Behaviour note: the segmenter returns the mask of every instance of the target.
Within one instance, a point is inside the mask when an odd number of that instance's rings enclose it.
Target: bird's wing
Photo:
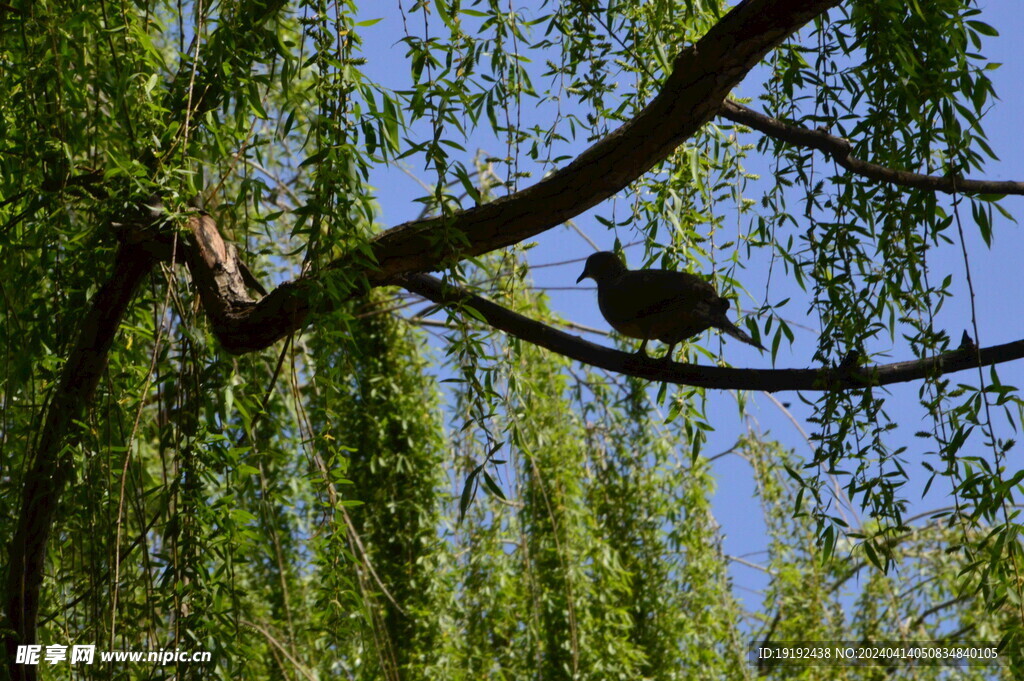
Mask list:
[[[689,273],[664,270],[640,270],[627,273],[619,278],[619,293],[632,307],[638,315],[647,315],[674,312],[685,312],[701,305],[706,305],[719,298],[713,287],[698,276]]]
[[[623,334],[638,338],[661,339],[669,342],[696,334],[710,326],[713,318],[725,312],[718,307],[725,301],[718,297],[712,286],[695,275],[665,270],[638,270],[627,272],[599,286],[599,301],[602,313],[611,325]]]

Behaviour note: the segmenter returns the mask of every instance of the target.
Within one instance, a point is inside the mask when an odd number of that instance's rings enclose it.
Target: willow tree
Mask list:
[[[16,662],[19,645],[94,644],[100,649],[210,649],[213,664],[179,664],[180,675],[267,678],[341,674],[361,678],[685,678],[697,668],[724,676],[754,675],[743,650],[751,637],[840,638],[851,631],[836,590],[869,566],[874,571],[855,616],[857,635],[906,638],[952,631],[1018,642],[1024,621],[1014,477],[1003,476],[1019,397],[991,371],[974,386],[951,384],[948,373],[1020,359],[1024,341],[989,348],[945,334],[933,318],[954,284],[929,259],[943,243],[963,238],[967,212],[989,242],[1003,195],[1024,193],[1024,183],[984,180],[990,150],[980,120],[995,98],[981,51],[990,29],[970,0],[745,0],[730,9],[719,2],[417,2],[386,9],[325,2],[18,2],[1,6],[0,279],[3,348],[2,507],[6,668],[13,678],[34,678],[37,666]],[[647,261],[707,272],[729,293],[746,263],[777,262],[776,281],[801,289],[818,327],[814,369],[755,369],[652,360],[561,332],[543,297],[530,293],[525,241],[592,209],[601,225],[643,241]],[[814,455],[807,461],[746,435],[736,449],[751,461],[771,534],[769,601],[754,623],[744,622],[707,500],[715,484],[700,448],[715,419],[703,408],[709,390],[803,391],[814,396]],[[923,526],[904,516],[905,451],[891,443],[884,386],[912,380],[919,386],[923,450],[932,479],[948,487],[953,509]],[[371,174],[404,164],[424,170],[420,217],[396,226],[379,224],[390,191],[371,186]],[[785,304],[768,289],[749,326],[774,352],[792,339]],[[885,568],[906,563],[927,576],[899,602]],[[389,50],[406,63],[399,85],[374,81],[374,64]],[[753,185],[744,165],[753,153],[768,160],[773,177]],[[854,528],[833,508],[844,494],[870,521]],[[362,42],[384,12],[391,32],[384,48]],[[135,676],[136,666],[85,667],[98,677]],[[874,361],[894,339],[906,356],[894,365]],[[528,107],[551,114],[544,124],[521,122]],[[465,149],[482,138],[490,147],[482,158]],[[734,97],[741,82],[756,102]]]

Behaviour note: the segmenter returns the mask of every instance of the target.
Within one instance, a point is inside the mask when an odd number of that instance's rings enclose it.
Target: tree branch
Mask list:
[[[380,284],[406,273],[440,269],[449,260],[476,256],[520,242],[560,224],[617,193],[661,161],[717,113],[726,96],[768,52],[809,21],[838,4],[840,0],[746,0],[735,7],[692,46],[684,49],[674,60],[672,72],[654,98],[634,118],[587,149],[571,163],[528,188],[452,216],[415,220],[395,227],[379,235],[371,244],[378,267],[368,275],[372,284]]]
[[[313,306],[312,298],[319,289],[363,290],[365,286],[384,286],[409,273],[436,270],[449,262],[479,255],[520,242],[560,224],[615,194],[663,159],[718,111],[723,100],[761,58],[804,24],[837,4],[841,0],[746,0],[732,9],[694,45],[683,50],[675,59],[672,72],[660,92],[637,116],[583,152],[571,163],[528,188],[486,204],[448,216],[414,220],[384,231],[370,242],[369,256],[355,251],[335,261],[319,273],[279,287],[260,301],[223,308],[214,320],[214,330],[226,349],[237,354],[261,349],[302,327]]]
[[[300,327],[309,314],[315,280],[308,279],[279,286],[269,295],[258,301],[252,300],[247,290],[251,280],[247,278],[248,270],[238,256],[236,247],[222,238],[212,217],[204,213],[188,219],[189,235],[184,245],[185,259],[215,334],[227,351],[238,354],[267,347],[281,337],[281,329],[294,330]]]
[[[443,305],[468,306],[479,312],[489,325],[529,342],[580,362],[619,373],[657,381],[715,389],[754,390],[773,392],[787,390],[832,391],[905,382],[1024,358],[1024,340],[982,349],[967,347],[924,359],[867,367],[849,367],[814,369],[740,369],[669,362],[600,346],[531,319],[463,289],[447,284],[435,277],[423,273],[403,276],[398,284],[410,291]]]
[[[776,139],[798,146],[818,150],[830,157],[844,169],[876,181],[906,187],[936,192],[968,194],[1024,194],[1024,182],[975,180],[951,176],[935,176],[894,169],[858,159],[852,156],[852,146],[848,140],[830,134],[822,130],[811,130],[790,124],[757,112],[730,100],[726,100],[719,111],[719,115],[732,121],[749,127]]]
[[[108,280],[95,295],[80,326],[79,337],[62,370],[60,380],[46,413],[23,484],[20,514],[10,547],[5,602],[7,622],[14,633],[4,635],[11,679],[34,679],[36,668],[32,665],[14,665],[16,646],[34,643],[45,557],[47,537],[55,519],[61,494],[73,474],[72,454],[65,446],[69,431],[86,407],[106,366],[110,347],[131,300],[153,265],[153,260],[146,252],[134,246],[122,246]]]

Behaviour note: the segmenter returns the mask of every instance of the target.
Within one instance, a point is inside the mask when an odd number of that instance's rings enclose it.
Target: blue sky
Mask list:
[[[1024,33],[1024,14],[1020,0],[993,0],[982,6],[981,20],[998,29],[1000,37],[987,39],[982,53],[1003,66],[991,74],[999,100],[985,119],[989,143],[1002,160],[989,164],[985,178],[1024,180],[1024,139],[1020,127],[1020,112],[1024,107],[1021,83],[1024,78],[1024,51],[1019,42]],[[1024,320],[1019,312],[1024,243],[1019,227],[997,215],[993,248],[987,249],[968,218],[966,243],[974,292],[980,345],[987,346],[1024,338]],[[535,270],[534,283],[547,289],[554,309],[565,319],[600,329],[609,328],[599,314],[591,282],[576,286],[583,259],[594,249],[574,231],[558,227],[532,240],[538,245],[528,253],[532,264],[550,264],[579,258],[577,262]],[[724,531],[726,553],[756,561],[766,542],[751,469],[738,456],[724,456],[713,463],[719,485],[714,508]],[[361,29],[368,73],[390,87],[401,88],[409,70],[403,60],[404,46],[396,41],[402,34],[402,24],[389,3],[366,7],[365,18],[385,17],[372,27]],[[787,414],[765,395],[753,394],[749,411],[759,428],[803,456],[811,455],[803,432],[814,431],[807,419],[811,413],[794,394],[780,393],[775,398],[791,406]],[[902,423],[899,438],[910,447],[905,455],[914,487],[922,490],[926,476],[919,464],[922,444],[911,435],[923,425],[926,415],[918,403],[918,383],[892,386],[887,402],[890,415]],[[932,254],[933,270],[953,274],[959,290],[938,318],[953,339],[971,327],[970,298],[963,284],[966,273],[959,243]],[[421,206],[412,200],[424,190],[405,174],[394,170],[370,178],[378,188],[384,226],[392,226],[418,216]],[[731,395],[715,395],[709,408],[716,429],[705,452],[711,454],[728,449],[744,429]],[[721,346],[716,338],[706,345],[714,352],[721,351],[733,366],[765,368],[771,366],[769,357],[733,340]],[[809,367],[815,340],[812,330],[798,331],[794,347],[781,349],[776,368]],[[911,492],[912,513],[928,511],[948,504],[948,490],[937,483],[925,499]],[[587,213],[575,222],[600,248],[610,248],[615,237]],[[758,589],[765,581],[756,571],[736,563],[732,571],[741,589]],[[753,262],[741,276],[748,291],[764,292],[764,268]],[[999,366],[1001,381],[1013,385],[1024,385],[1024,363]],[[1024,197],[1009,197],[1002,203],[1011,213],[1024,219]],[[754,95],[759,81],[756,73],[739,88],[739,94]],[[913,359],[896,345],[887,362]],[[977,384],[977,372],[962,372],[954,381]],[[746,164],[757,173],[766,161],[755,153]],[[638,266],[643,247],[627,250],[631,265]],[[795,320],[807,311],[792,305],[785,314]],[[490,152],[500,155],[504,149],[484,140]],[[429,182],[433,173],[412,168],[424,180]],[[740,300],[745,308],[754,307],[760,300]],[[620,235],[624,242],[639,238],[624,231]],[[970,447],[985,451],[980,437]],[[594,342],[609,343],[608,338],[590,337]],[[752,186],[747,195],[756,198],[760,195]],[[1014,470],[1020,466],[1018,458],[1008,463]],[[471,161],[472,148],[463,160]]]

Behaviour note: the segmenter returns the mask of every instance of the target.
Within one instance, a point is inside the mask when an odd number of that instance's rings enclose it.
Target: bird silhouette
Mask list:
[[[605,251],[592,254],[587,260],[584,269],[577,282],[589,277],[597,283],[599,307],[603,316],[614,329],[623,335],[643,340],[637,353],[646,354],[646,345],[649,340],[659,340],[669,345],[665,359],[670,360],[676,344],[713,327],[763,351],[763,347],[725,317],[730,307],[729,299],[719,296],[710,284],[694,274],[660,269],[629,270],[615,253]]]

